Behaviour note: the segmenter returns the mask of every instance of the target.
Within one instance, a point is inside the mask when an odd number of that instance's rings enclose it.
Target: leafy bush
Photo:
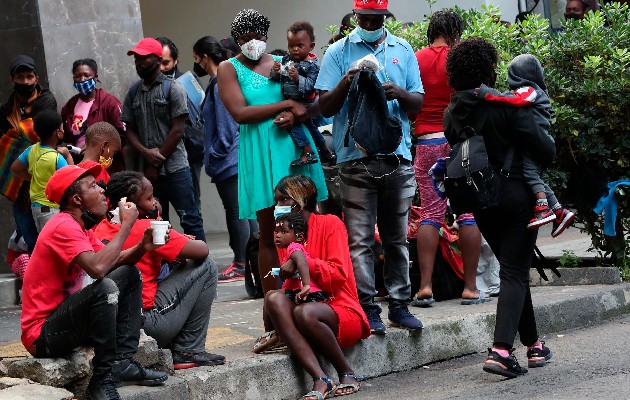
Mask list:
[[[602,170],[593,169],[604,182],[630,178],[630,14],[627,4],[610,3],[603,6],[602,10],[588,13],[583,21],[569,20],[558,33],[550,31],[549,21],[537,15],[530,16],[526,21],[508,26],[500,22],[500,10],[492,5],[470,10],[453,9],[463,17],[465,24],[463,37],[478,36],[486,38],[498,48],[500,60],[497,70],[497,89],[507,90],[507,65],[517,54],[530,53],[538,56],[545,69],[547,86],[552,102],[552,124],[550,132],[556,141],[557,157],[555,165],[546,172],[546,179],[563,203],[568,203],[577,209],[578,220],[583,223],[583,229],[591,235],[593,244],[602,256],[612,255],[612,260],[617,266],[630,268],[629,255],[630,206],[628,191],[618,193],[619,209],[617,224],[617,237],[604,237],[602,230],[603,220],[591,211],[593,204],[568,196],[570,192],[587,193],[596,200],[603,194],[600,187],[592,186],[594,179],[583,177],[582,171],[586,168],[598,167]],[[389,31],[407,40],[415,50],[428,45],[426,33],[430,16],[403,31],[401,22],[387,21]],[[429,7],[434,6],[435,0],[428,0]]]

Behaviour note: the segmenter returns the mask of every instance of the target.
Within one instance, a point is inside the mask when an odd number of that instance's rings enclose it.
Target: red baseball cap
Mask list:
[[[55,172],[49,180],[46,186],[45,191],[46,197],[51,201],[57,204],[59,204],[67,189],[76,181],[88,174],[92,175],[96,179],[99,175],[101,171],[101,164],[96,164],[89,168],[86,169],[76,165],[70,165],[63,167]]]
[[[128,51],[127,54],[129,56],[136,54],[140,56],[146,56],[150,54],[153,54],[159,57],[162,57],[163,47],[160,42],[153,38],[145,38],[140,40],[134,49]]]
[[[386,15],[391,13],[387,10],[388,4],[388,0],[354,0],[354,7],[353,12],[357,14],[367,14]]]

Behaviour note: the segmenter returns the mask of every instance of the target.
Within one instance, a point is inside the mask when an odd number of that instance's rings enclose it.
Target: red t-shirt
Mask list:
[[[345,226],[339,218],[333,215],[323,215],[311,214],[308,223],[307,249],[311,258],[307,259],[312,281],[316,281],[321,290],[333,295],[328,303],[336,313],[338,308],[350,309],[358,315],[361,319],[362,338],[364,339],[370,336],[370,328],[365,314],[359,303],[354,273],[350,257],[348,245],[348,234]],[[287,249],[277,249],[281,260],[285,254]]]
[[[415,127],[414,131],[416,135],[422,135],[437,132],[443,132],[443,114],[450,101],[450,97],[454,90],[448,85],[446,71],[446,60],[449,49],[447,46],[436,46],[423,48],[415,53],[418,63],[422,82],[425,92],[422,108],[416,117]]]
[[[161,271],[162,259],[171,262],[175,260],[189,239],[185,236],[171,229],[169,241],[155,250],[150,252],[146,253],[136,265],[141,272],[143,284],[142,293],[143,308],[146,310],[153,307],[157,284],[156,279]],[[134,225],[123,246],[123,250],[130,248],[137,244],[142,238],[146,229],[150,226],[151,219],[138,219]],[[110,240],[117,234],[120,229],[120,225],[104,220],[94,228],[95,235],[101,240]]]
[[[106,184],[109,182],[110,176],[107,171],[100,163],[89,160],[85,160],[78,164],[78,166],[79,166],[86,169],[90,168],[95,165],[97,165],[101,167],[99,176],[95,179],[97,183],[101,181],[101,180]]]
[[[64,211],[55,215],[44,227],[40,233],[37,242],[25,273],[23,285],[23,300],[21,320],[22,333],[21,340],[27,350],[40,335],[42,326],[46,318],[56,310],[58,306],[70,296],[81,289],[83,269],[72,261],[82,252],[91,251],[97,252],[105,246],[99,241],[91,230],[82,229],[78,222],[69,214]]]

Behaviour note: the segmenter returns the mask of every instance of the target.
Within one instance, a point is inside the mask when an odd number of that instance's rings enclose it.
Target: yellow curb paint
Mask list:
[[[7,359],[14,358],[14,357],[18,358],[31,357],[24,347],[21,342],[16,342],[0,345],[0,357]]]
[[[222,328],[212,328],[208,329],[205,347],[209,350],[221,348],[226,346],[233,345],[253,340],[255,337],[238,332],[230,328]]]

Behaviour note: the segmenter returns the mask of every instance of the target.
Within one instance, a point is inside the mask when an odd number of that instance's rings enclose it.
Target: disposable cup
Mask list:
[[[157,245],[165,244],[165,237],[168,229],[169,223],[168,221],[151,221],[151,225],[153,229],[153,243]]]

